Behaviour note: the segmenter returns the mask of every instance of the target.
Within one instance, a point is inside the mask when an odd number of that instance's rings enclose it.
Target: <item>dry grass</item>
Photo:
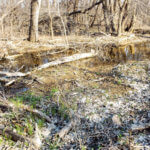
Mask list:
[[[100,51],[104,51],[106,46],[111,45],[109,46],[116,45],[114,46],[125,45],[131,43],[144,42],[150,40],[150,39],[142,37],[138,37],[133,34],[125,34],[120,37],[114,37],[109,35],[105,36],[96,37],[82,36],[69,36],[67,37],[69,45],[67,45],[65,41],[65,37],[62,36],[54,37],[53,41],[49,36],[40,36],[40,41],[36,43],[28,42],[27,40],[19,39],[9,40],[4,41],[0,41],[0,47],[1,55],[0,53],[1,58],[4,54],[7,56],[13,55],[16,54],[21,54],[31,52],[35,52],[50,51],[55,52],[56,50],[60,51],[70,49],[68,48],[72,48],[78,51],[83,52],[88,52],[92,49]]]

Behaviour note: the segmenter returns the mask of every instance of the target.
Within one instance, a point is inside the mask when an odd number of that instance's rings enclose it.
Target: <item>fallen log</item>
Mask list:
[[[77,61],[78,60],[88,58],[93,57],[97,55],[97,54],[94,50],[88,53],[75,54],[71,56],[65,57],[61,57],[63,58],[58,59],[55,61],[50,62],[42,65],[36,68],[33,71],[29,72],[25,73],[19,72],[12,72],[0,71],[0,75],[5,75],[7,77],[24,77],[29,75],[34,71],[37,71],[51,67],[62,64],[69,62]],[[18,80],[16,79],[17,80],[13,80],[7,83],[6,86],[10,86],[11,85]]]
[[[46,69],[46,68],[58,65],[65,63],[74,61],[87,58],[93,57],[97,55],[98,54],[93,51],[89,52],[91,53],[87,53],[75,54],[71,56],[65,57],[63,57],[55,61],[50,62],[45,64],[38,67],[37,70],[39,70]]]
[[[50,62],[42,65],[36,68],[35,70],[39,70],[54,66],[69,62],[70,62],[82,59],[93,57],[97,55],[98,54],[94,52],[96,51],[90,51],[92,52],[88,53],[75,54],[71,56],[65,57],[63,57],[55,61]],[[32,73],[30,72],[25,73],[19,72],[12,72],[0,71],[0,75],[5,75],[9,77],[21,77],[26,76]]]

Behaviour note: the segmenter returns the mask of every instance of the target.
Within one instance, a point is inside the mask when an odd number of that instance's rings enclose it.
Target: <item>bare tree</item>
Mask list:
[[[29,36],[29,41],[35,42],[38,41],[38,27],[39,13],[41,4],[41,0],[31,0],[31,13],[30,16],[31,14],[30,19]]]

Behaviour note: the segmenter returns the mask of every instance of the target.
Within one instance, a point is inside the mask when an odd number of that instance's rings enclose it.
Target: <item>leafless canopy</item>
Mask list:
[[[125,32],[131,32],[137,28],[141,28],[143,25],[148,26],[150,25],[150,1],[148,0],[104,0],[91,0],[87,1],[83,0],[60,0],[62,1],[54,0],[41,0],[41,6],[40,13],[38,23],[39,25],[38,30],[40,34],[53,36],[69,34],[91,34],[91,32],[104,32],[108,34],[114,34],[119,35]],[[1,0],[0,7],[0,24],[1,38],[16,37],[28,37],[29,31],[30,20],[30,16],[31,0]]]

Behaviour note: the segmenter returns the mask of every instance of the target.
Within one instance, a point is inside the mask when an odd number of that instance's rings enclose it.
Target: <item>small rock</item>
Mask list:
[[[121,121],[118,115],[113,115],[112,120],[115,126],[116,125],[121,126]]]

